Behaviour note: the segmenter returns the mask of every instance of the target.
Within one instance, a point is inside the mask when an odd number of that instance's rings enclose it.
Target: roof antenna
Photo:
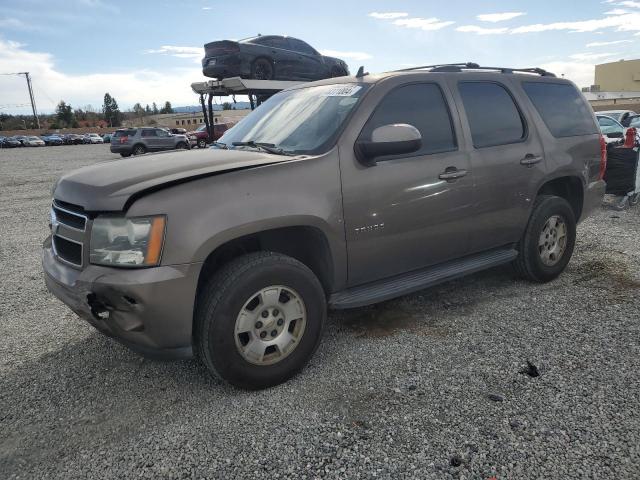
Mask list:
[[[357,73],[355,77],[357,78],[361,78],[369,74],[368,72],[364,72],[364,66],[360,66]]]

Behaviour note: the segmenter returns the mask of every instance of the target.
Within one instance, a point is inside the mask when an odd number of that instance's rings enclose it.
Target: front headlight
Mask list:
[[[134,267],[145,267],[159,265],[165,234],[166,218],[163,214],[158,216],[140,217],[129,218],[112,216],[99,216],[93,222],[90,245],[90,263],[100,265]]]

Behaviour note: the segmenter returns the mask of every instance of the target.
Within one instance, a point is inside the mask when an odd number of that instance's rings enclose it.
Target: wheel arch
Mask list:
[[[575,216],[576,222],[578,222],[582,214],[584,201],[584,187],[583,182],[580,177],[569,175],[554,178],[543,183],[538,189],[537,196],[544,195],[554,195],[565,199],[570,204]]]
[[[276,64],[275,60],[271,57],[265,54],[259,54],[252,59],[250,63],[250,70],[253,77],[253,72],[254,66],[257,61],[262,59],[268,61],[271,65],[273,69],[273,77],[275,80],[276,74]]]
[[[290,256],[304,264],[316,275],[327,295],[333,292],[334,286],[334,256],[328,239],[322,229],[316,226],[302,224],[276,227],[235,236],[220,243],[207,254],[202,266],[198,281],[198,290],[205,281],[215,272],[230,261],[244,254],[260,251],[270,251]]]

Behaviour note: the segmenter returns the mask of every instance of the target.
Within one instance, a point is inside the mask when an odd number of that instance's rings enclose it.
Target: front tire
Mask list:
[[[207,144],[206,140],[202,139],[199,139],[197,142],[197,147],[200,148],[206,148]]]
[[[260,80],[272,80],[274,76],[274,67],[272,63],[268,59],[264,58],[259,58],[253,62],[251,70],[251,75],[253,79]]]
[[[528,280],[542,283],[555,279],[566,267],[572,255],[574,249],[576,236],[576,219],[572,208],[564,198],[548,195],[538,196],[534,204],[528,224],[518,247],[519,254],[513,264],[519,275]]]
[[[199,291],[195,319],[195,346],[197,353],[213,376],[219,377],[238,387],[246,389],[260,389],[278,385],[298,373],[310,359],[320,342],[326,317],[326,298],[320,282],[309,268],[291,257],[271,252],[259,252],[245,255],[233,260],[216,273]]]
[[[187,144],[184,142],[178,142],[176,145],[176,149],[185,149],[187,148]]]

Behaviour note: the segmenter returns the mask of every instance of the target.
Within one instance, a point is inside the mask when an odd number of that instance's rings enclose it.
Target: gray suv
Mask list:
[[[213,373],[242,388],[265,388],[287,380],[304,366],[320,343],[328,305],[332,309],[354,308],[386,300],[494,266],[511,263],[522,277],[534,282],[550,282],[566,268],[576,242],[576,225],[603,201],[606,150],[592,110],[574,84],[542,70],[489,69],[471,65],[454,65],[331,79],[296,86],[273,96],[229,131],[212,149],[145,156],[137,162],[102,162],[62,176],[54,188],[50,235],[44,243],[43,262],[48,289],[97,329],[140,352],[161,357],[188,358],[196,354]]]
[[[140,155],[147,152],[177,149],[186,149],[190,148],[189,140],[186,135],[178,134],[172,134],[167,129],[146,127],[147,128],[133,128],[119,129],[111,136],[110,145],[110,149],[112,153],[118,153],[124,157],[128,157],[132,155]]]

